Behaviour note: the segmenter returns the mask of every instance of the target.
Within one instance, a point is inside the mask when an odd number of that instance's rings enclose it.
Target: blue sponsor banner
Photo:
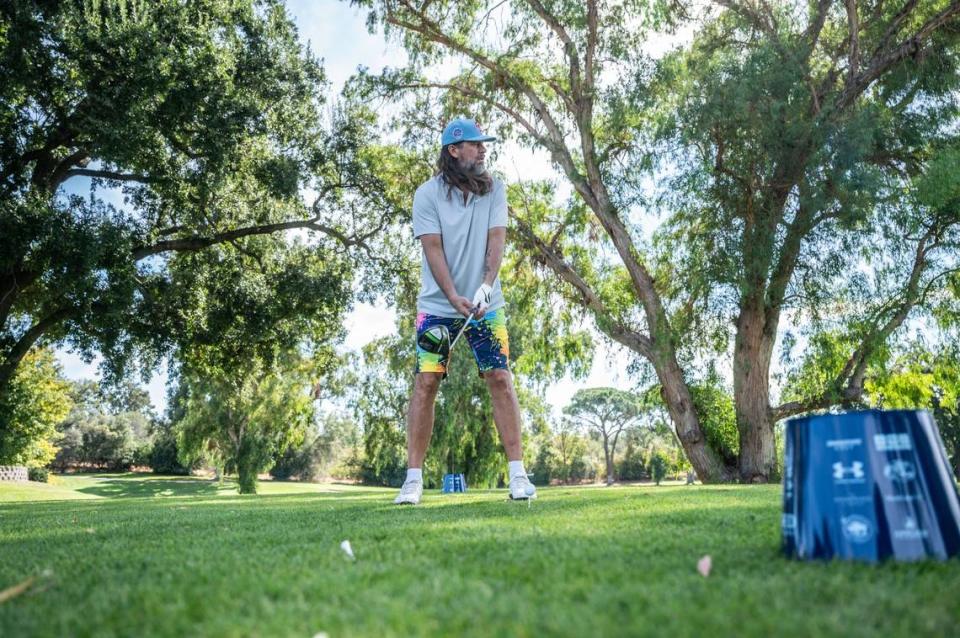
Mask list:
[[[467,486],[464,474],[460,473],[461,474],[447,474],[443,476],[442,493],[466,492]]]
[[[874,562],[891,558],[897,560],[943,559],[960,554],[960,500],[940,435],[932,417],[925,411],[870,411],[830,414],[791,419],[787,424],[785,452],[782,533],[784,554],[799,559],[845,559]]]

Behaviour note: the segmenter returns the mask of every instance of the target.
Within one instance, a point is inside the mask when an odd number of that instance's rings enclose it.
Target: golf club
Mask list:
[[[457,341],[464,332],[466,328],[473,319],[473,315],[479,308],[481,304],[476,304],[471,310],[471,314],[467,318],[464,324],[453,340],[451,342],[449,347],[451,352]]]

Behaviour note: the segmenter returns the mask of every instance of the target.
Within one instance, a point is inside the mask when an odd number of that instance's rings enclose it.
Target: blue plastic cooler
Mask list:
[[[467,486],[464,474],[460,473],[461,474],[447,474],[443,476],[442,493],[466,492]]]
[[[960,498],[934,418],[924,411],[873,411],[831,414],[792,419],[787,423],[784,465],[783,550],[787,556],[802,559],[848,559],[871,562],[892,558],[898,560],[943,559],[960,554]]]

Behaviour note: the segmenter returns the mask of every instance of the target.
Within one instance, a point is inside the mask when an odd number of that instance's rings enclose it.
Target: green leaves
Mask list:
[[[255,357],[246,361],[242,368],[217,369],[207,366],[199,370],[190,368],[180,378],[183,416],[175,425],[181,458],[188,465],[196,459],[204,459],[220,468],[239,473],[240,493],[255,493],[258,473],[268,470],[277,456],[290,447],[301,443],[313,418],[314,406],[309,391],[316,379],[327,372],[309,360],[288,356],[281,362],[269,367]]]
[[[582,417],[598,421],[607,421],[612,425],[625,424],[637,418],[645,408],[641,398],[633,393],[612,388],[589,388],[578,391],[573,397],[569,405],[565,409],[565,413],[574,417]]]
[[[51,351],[46,349],[39,349],[28,354],[10,384],[8,392],[0,396],[0,464],[22,464],[34,467],[43,467],[53,459],[57,450],[55,443],[56,426],[68,413],[72,404],[69,387]]]
[[[944,148],[936,149],[924,173],[916,179],[914,185],[919,203],[937,211],[941,211],[943,215],[955,220],[960,219],[960,147],[955,144]]]
[[[16,3],[0,11],[0,77],[0,232],[5,238],[0,254],[0,393],[25,352],[37,341],[68,342],[85,354],[102,353],[107,375],[120,379],[133,359],[148,369],[165,356],[216,359],[219,347],[228,360],[252,342],[264,361],[301,340],[324,343],[340,333],[339,314],[348,303],[353,276],[360,272],[369,291],[398,279],[406,264],[396,257],[401,241],[377,237],[400,216],[399,194],[411,172],[380,149],[363,150],[377,141],[369,111],[337,111],[332,122],[322,122],[324,76],[317,60],[302,47],[281,2],[208,0],[188,4],[167,0],[149,3]],[[347,250],[380,258],[361,261]],[[300,238],[279,234],[300,228]]]

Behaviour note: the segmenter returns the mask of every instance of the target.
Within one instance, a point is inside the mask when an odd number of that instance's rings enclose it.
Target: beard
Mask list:
[[[477,195],[484,195],[490,192],[493,186],[493,179],[481,160],[465,161],[461,158],[454,158],[444,146],[437,164],[437,172],[442,178],[448,187],[448,197],[451,197],[454,190],[458,190],[464,193],[471,192]]]
[[[462,170],[465,175],[471,178],[482,179],[488,178],[489,174],[482,160],[466,160],[458,159],[457,162],[458,167]]]

